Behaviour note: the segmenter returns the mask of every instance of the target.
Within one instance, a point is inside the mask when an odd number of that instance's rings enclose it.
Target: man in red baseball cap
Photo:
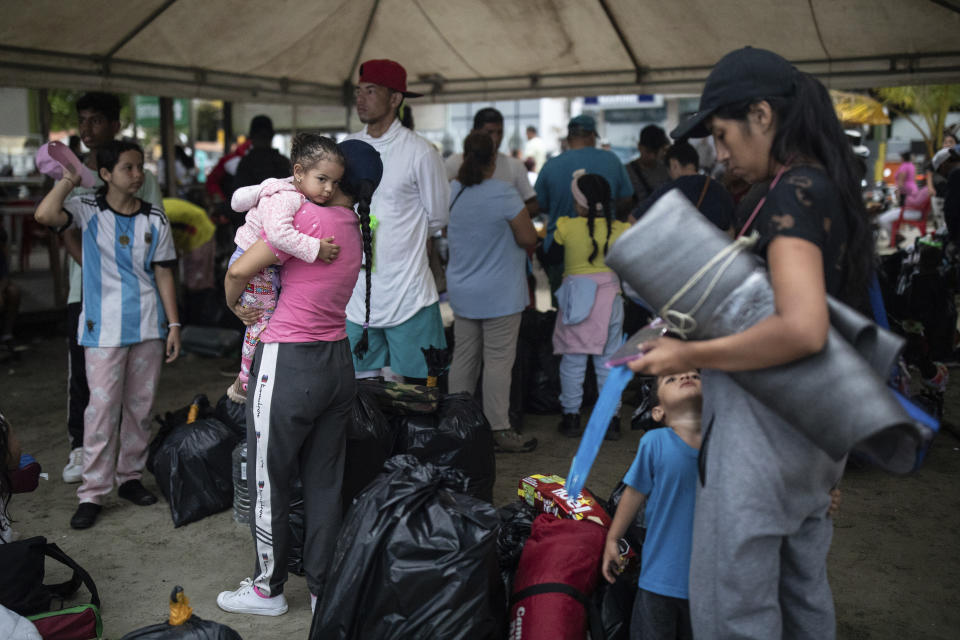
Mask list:
[[[358,117],[367,127],[367,131],[375,137],[387,129],[394,118],[399,116],[399,111],[405,97],[420,97],[424,94],[407,91],[406,70],[397,62],[387,59],[379,59],[362,62],[359,71],[359,83],[355,92]]]
[[[358,117],[365,126],[363,130],[350,136],[368,143],[379,152],[383,163],[383,177],[371,203],[371,215],[377,220],[374,235],[374,259],[369,303],[370,315],[368,324],[365,318],[365,277],[361,274],[347,308],[347,331],[352,347],[361,338],[365,322],[368,326],[368,351],[362,359],[354,357],[354,367],[358,377],[397,375],[410,379],[426,379],[427,369],[421,348],[444,348],[446,344],[438,303],[439,298],[427,257],[427,240],[446,226],[449,218],[449,185],[440,155],[430,143],[401,124],[398,112],[405,97],[417,97],[421,95],[407,90],[406,70],[393,60],[370,60],[361,64],[355,96]]]

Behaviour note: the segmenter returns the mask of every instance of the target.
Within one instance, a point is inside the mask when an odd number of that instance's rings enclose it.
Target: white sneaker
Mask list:
[[[278,616],[287,612],[288,606],[284,595],[266,598],[259,595],[255,590],[252,579],[246,578],[240,583],[240,587],[234,591],[225,591],[220,593],[217,598],[217,604],[222,610],[233,613],[243,613],[259,615]]]
[[[315,609],[317,604],[318,596],[314,595],[315,594],[310,594],[311,602],[311,612],[315,614]]]
[[[63,481],[66,483],[81,483],[82,477],[84,456],[82,447],[71,450],[67,464],[64,468],[62,474]]]

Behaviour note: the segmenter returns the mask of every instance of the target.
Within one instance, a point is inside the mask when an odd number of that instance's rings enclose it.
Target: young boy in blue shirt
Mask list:
[[[641,571],[630,626],[630,640],[693,639],[688,593],[694,510],[698,477],[698,458],[701,441],[702,393],[700,375],[695,369],[684,373],[657,377],[654,388],[652,418],[666,426],[647,432],[641,439],[636,458],[624,478],[625,488],[606,539],[602,568],[604,578],[612,584],[623,567],[618,544],[641,508],[645,508],[646,537],[643,545]],[[839,508],[840,490],[835,488],[831,493],[831,504],[827,516],[834,517]]]
[[[658,377],[655,383],[652,416],[655,421],[663,423],[665,427],[647,432],[641,439],[636,457],[624,479],[626,487],[607,535],[602,566],[604,578],[612,583],[622,567],[618,543],[642,507],[647,528],[642,553],[642,564],[630,627],[630,640],[691,639],[692,634],[688,596],[689,573],[701,430],[702,398],[700,376],[696,370],[683,373]]]

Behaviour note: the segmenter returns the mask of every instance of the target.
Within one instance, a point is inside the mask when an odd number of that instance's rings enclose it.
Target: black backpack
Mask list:
[[[24,617],[50,610],[53,599],[63,600],[74,594],[82,583],[91,591],[91,602],[99,609],[100,601],[95,584],[88,573],[54,543],[49,543],[42,535],[0,545],[0,564],[3,568],[4,579],[0,581],[0,604]],[[70,580],[55,584],[44,584],[46,556],[56,560],[73,570]]]

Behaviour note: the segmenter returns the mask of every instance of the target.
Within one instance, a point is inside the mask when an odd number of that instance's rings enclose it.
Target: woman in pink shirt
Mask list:
[[[334,140],[314,133],[301,133],[296,136],[292,144],[293,176],[282,179],[269,178],[260,184],[240,188],[232,195],[231,206],[236,212],[246,212],[244,224],[237,230],[235,238],[237,248],[231,259],[231,264],[263,236],[277,250],[306,262],[321,260],[329,263],[337,257],[339,248],[330,237],[323,238],[300,232],[294,223],[294,216],[306,201],[323,206],[330,200],[344,171],[343,160]],[[246,402],[246,392],[253,355],[261,335],[269,322],[277,303],[276,264],[271,263],[264,266],[247,281],[243,296],[243,305],[260,311],[259,320],[246,328],[241,355],[241,368],[236,380],[227,390],[227,395],[236,403]]]
[[[895,181],[900,197],[900,204],[903,205],[906,199],[911,197],[918,189],[916,182],[916,170],[914,165],[911,160],[911,153],[908,151],[901,154],[902,162],[895,175]]]
[[[251,505],[251,527],[256,549],[256,577],[242,581],[238,590],[220,592],[216,602],[226,612],[281,616],[288,609],[283,590],[287,577],[290,483],[292,473],[299,467],[305,506],[304,566],[313,607],[324,584],[326,570],[340,524],[340,495],[343,474],[346,426],[350,421],[355,392],[353,364],[346,332],[346,308],[362,264],[366,270],[368,315],[372,244],[369,203],[383,173],[379,153],[364,141],[350,140],[338,145],[346,165],[338,190],[323,208],[307,201],[297,212],[293,221],[299,233],[319,238],[334,238],[341,251],[333,262],[306,262],[279,250],[260,237],[229,269],[225,283],[227,304],[247,325],[258,320],[258,311],[242,309],[239,300],[248,280],[267,265],[279,263],[281,291],[274,314],[260,337],[251,369],[247,407],[247,474]]]

